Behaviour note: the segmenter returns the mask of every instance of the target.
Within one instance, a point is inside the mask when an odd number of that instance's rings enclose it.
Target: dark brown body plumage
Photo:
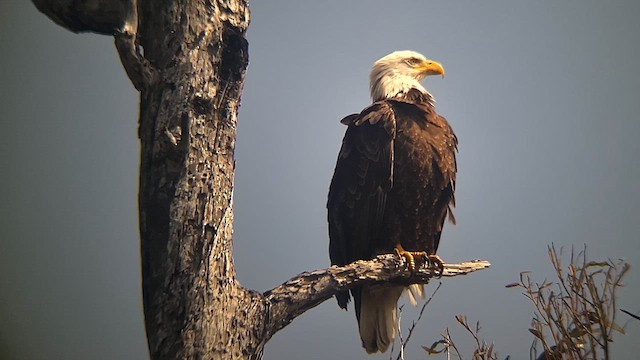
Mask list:
[[[454,205],[457,139],[446,119],[436,113],[430,96],[413,88],[401,98],[379,100],[359,113],[348,116],[341,121],[348,126],[338,158],[330,188],[327,206],[330,238],[330,254],[332,265],[344,265],[360,259],[370,259],[379,254],[393,252],[396,245],[401,244],[406,251],[423,251],[433,255],[437,251],[444,222],[447,216],[453,221],[451,209]],[[354,298],[356,314],[360,321],[360,300],[361,288],[354,288],[351,292]],[[346,308],[350,295],[345,292],[336,296],[340,307]]]

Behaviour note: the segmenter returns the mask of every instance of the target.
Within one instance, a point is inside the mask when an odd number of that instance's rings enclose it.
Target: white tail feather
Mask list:
[[[413,284],[408,287],[408,293],[409,299],[412,305],[415,306],[417,305],[419,300],[424,300],[425,298],[424,285],[422,284]]]
[[[397,302],[405,287],[401,286],[395,286],[375,287],[363,286],[361,296],[359,329],[363,346],[368,353],[385,352],[389,346],[395,339],[398,326],[397,307]]]

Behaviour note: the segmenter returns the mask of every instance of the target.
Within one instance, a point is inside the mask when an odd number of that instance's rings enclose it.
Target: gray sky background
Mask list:
[[[253,1],[249,35],[251,60],[241,109],[237,147],[235,257],[239,278],[245,286],[266,291],[302,271],[326,267],[329,263],[325,211],[326,194],[344,129],[338,120],[368,105],[368,71],[374,60],[394,50],[413,49],[445,64],[447,78],[429,78],[426,85],[438,101],[438,111],[449,119],[460,139],[457,226],[446,226],[439,253],[448,262],[480,258],[491,260],[493,268],[467,277],[447,280],[428,309],[410,345],[409,359],[424,358],[418,345],[431,344],[449,326],[465,349],[470,350],[470,339],[460,333],[453,318],[458,312],[482,323],[484,336],[504,355],[526,359],[532,338],[528,331],[533,308],[518,291],[503,286],[518,279],[519,271],[530,270],[539,281],[552,274],[546,245],[582,248],[585,243],[592,259],[625,258],[634,266],[620,295],[619,306],[640,313],[640,240],[640,184],[640,70],[640,1],[555,0],[522,2],[506,1]],[[138,145],[136,134],[138,97],[121,67],[111,38],[92,35],[74,35],[51,22],[25,0],[0,0],[0,180],[0,359],[148,359],[142,316],[137,221]],[[267,344],[265,359],[368,359],[360,346],[354,312],[342,312],[332,299],[299,318]],[[625,336],[618,336],[614,345],[617,359],[630,359],[640,352],[640,322],[630,322]],[[406,329],[414,311],[404,313]]]

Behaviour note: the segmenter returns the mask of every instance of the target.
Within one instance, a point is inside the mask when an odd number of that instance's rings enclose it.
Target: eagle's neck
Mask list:
[[[417,79],[409,76],[400,76],[396,74],[386,75],[371,73],[370,86],[371,97],[374,102],[385,99],[395,98],[398,99],[407,99],[411,92],[417,91],[422,94],[427,102],[431,105],[435,105],[435,101],[433,97],[420,83]]]

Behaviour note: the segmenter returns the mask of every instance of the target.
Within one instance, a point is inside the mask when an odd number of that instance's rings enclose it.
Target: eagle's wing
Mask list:
[[[359,113],[348,116],[341,121],[348,126],[338,158],[333,178],[331,183],[327,205],[330,241],[330,257],[333,265],[344,265],[360,259],[369,259],[374,256],[376,251],[373,237],[379,232],[384,212],[387,194],[393,185],[393,173],[394,143],[396,127],[395,113],[389,101],[378,101]],[[349,298],[348,291],[337,296],[339,305],[345,309]]]
[[[439,172],[441,183],[439,190],[442,192],[439,197],[443,204],[438,204],[437,207],[446,208],[445,214],[442,218],[440,225],[440,231],[446,218],[455,225],[456,221],[452,209],[455,205],[455,190],[457,170],[457,162],[456,157],[458,140],[450,125],[444,117],[435,113],[434,116],[429,118],[429,122],[436,127],[431,126],[431,134],[429,134],[429,139],[434,152],[436,161],[433,167]],[[435,249],[439,245],[435,243]]]

